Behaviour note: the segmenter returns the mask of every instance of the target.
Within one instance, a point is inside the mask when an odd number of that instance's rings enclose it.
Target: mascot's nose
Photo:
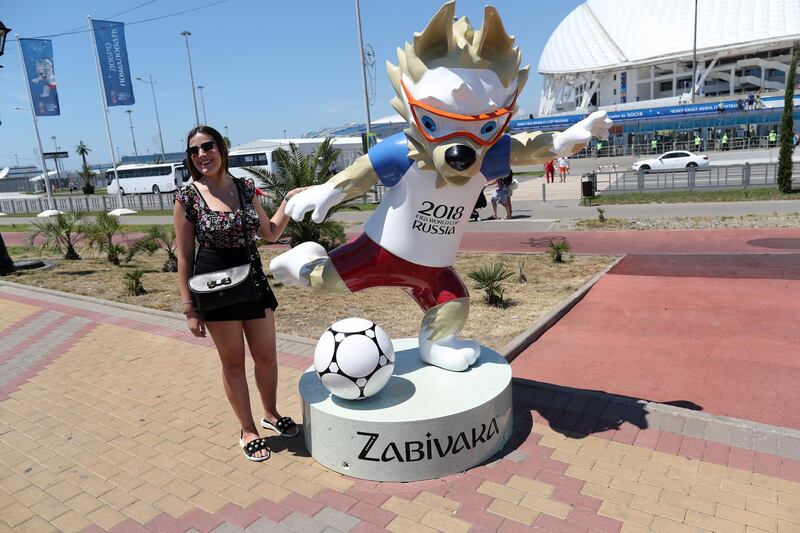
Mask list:
[[[446,163],[452,168],[458,171],[463,171],[473,165],[476,160],[476,154],[475,150],[468,146],[464,145],[454,145],[446,150],[444,157]]]

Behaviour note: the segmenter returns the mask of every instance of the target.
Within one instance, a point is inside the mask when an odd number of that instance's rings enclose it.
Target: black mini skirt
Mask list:
[[[278,303],[264,276],[265,284],[260,299],[253,301],[236,304],[215,309],[204,313],[200,311],[201,317],[205,322],[260,319],[266,316],[265,311],[268,307],[274,311],[277,307]],[[249,248],[200,248],[195,259],[194,275],[211,272],[244,264],[249,261]]]

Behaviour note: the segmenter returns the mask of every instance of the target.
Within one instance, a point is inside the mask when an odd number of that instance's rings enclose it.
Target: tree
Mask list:
[[[88,165],[86,159],[86,157],[91,150],[91,149],[87,147],[83,141],[81,140],[78,145],[74,148],[77,155],[81,156],[82,160],[82,166],[87,167]]]
[[[93,194],[94,190],[93,177],[94,175],[87,163],[86,157],[91,150],[82,140],[75,146],[75,152],[82,157],[82,169],[78,174],[84,179],[84,183],[82,190],[84,194]]]
[[[137,253],[142,251],[150,255],[159,250],[163,250],[167,255],[167,260],[161,269],[165,272],[177,272],[176,241],[175,231],[173,226],[159,225],[152,225],[148,229],[143,237],[135,242],[129,247],[127,261]]]
[[[32,223],[35,229],[27,237],[29,245],[33,246],[37,237],[44,238],[39,249],[62,253],[65,259],[72,260],[81,259],[74,247],[83,239],[84,226],[82,222],[82,213],[72,211]]]
[[[93,187],[93,182],[95,174],[88,165],[84,165],[78,174],[84,181],[84,187]]]
[[[114,243],[114,237],[118,234],[125,234],[122,230],[122,225],[118,217],[105,212],[101,212],[96,215],[94,220],[86,224],[83,229],[85,236],[87,246],[91,249],[97,249],[101,252],[105,252],[109,262],[118,266],[120,265],[120,257],[125,251],[123,246]]]
[[[228,149],[230,149],[232,144],[230,138],[227,136],[223,136],[223,138],[225,142]]]
[[[783,193],[791,193],[792,189],[792,138],[794,133],[793,114],[793,104],[795,81],[798,62],[800,59],[800,47],[795,46],[795,50],[786,78],[786,83],[784,105],[781,126],[780,148],[778,161],[777,178],[778,189]]]
[[[328,138],[311,154],[303,155],[295,143],[290,143],[289,152],[279,148],[272,153],[276,169],[275,173],[257,168],[245,168],[259,181],[264,182],[267,195],[262,198],[262,203],[268,215],[274,214],[286,194],[292,189],[322,184],[331,177],[333,166],[340,154],[340,150],[332,146],[332,139]],[[293,247],[303,242],[311,241],[320,243],[327,251],[345,242],[344,226],[328,218],[345,205],[339,204],[331,209],[323,222],[318,224],[311,221],[309,212],[301,221],[290,220],[285,233]]]

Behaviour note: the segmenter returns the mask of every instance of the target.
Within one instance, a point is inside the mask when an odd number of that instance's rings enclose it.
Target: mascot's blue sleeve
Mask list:
[[[391,187],[397,184],[405,174],[408,169],[414,162],[407,157],[408,153],[408,149],[405,134],[401,132],[390,137],[372,147],[368,153],[369,160],[381,183],[387,187]]]
[[[508,176],[511,170],[510,161],[511,136],[505,133],[489,150],[485,156],[481,168],[481,172],[487,180],[491,180]]]

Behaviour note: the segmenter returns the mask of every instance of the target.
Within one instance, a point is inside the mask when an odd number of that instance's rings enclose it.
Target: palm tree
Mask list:
[[[118,266],[120,265],[120,256],[125,252],[125,248],[118,244],[114,243],[114,237],[118,234],[124,235],[122,229],[122,225],[118,217],[105,212],[101,212],[96,215],[94,220],[84,226],[84,230],[87,246],[91,249],[97,248],[101,252],[105,252],[109,262]]]
[[[86,156],[92,150],[81,140],[77,146],[76,144],[75,150],[76,154],[82,157],[82,162],[84,167],[89,166],[87,165]]]
[[[81,190],[86,194],[94,194],[94,186],[92,182],[94,175],[87,163],[86,157],[91,150],[82,140],[75,146],[75,152],[82,157],[82,169],[80,173],[84,180],[84,184]]]
[[[289,152],[280,149],[273,151],[273,161],[276,167],[275,173],[257,168],[246,168],[257,180],[264,183],[267,195],[262,198],[262,203],[267,213],[271,216],[276,211],[285,195],[292,189],[322,184],[331,177],[333,165],[342,151],[332,146],[332,139],[328,138],[311,154],[303,155],[295,143],[290,143]],[[301,221],[290,220],[285,233],[293,247],[303,242],[311,241],[319,243],[328,251],[345,241],[344,227],[340,224],[328,218],[344,206],[340,203],[329,211],[325,220],[319,224],[312,222],[309,214]]]
[[[148,229],[143,237],[132,244],[128,251],[128,260],[141,251],[151,255],[159,250],[164,250],[167,255],[167,259],[161,270],[165,272],[177,272],[176,241],[175,231],[173,226],[161,225],[152,225]]]
[[[36,221],[32,223],[35,229],[27,237],[29,245],[33,247],[36,237],[43,237],[40,249],[64,254],[64,259],[73,260],[81,259],[74,247],[84,238],[84,226],[82,222],[82,213],[71,211],[40,221]]]

